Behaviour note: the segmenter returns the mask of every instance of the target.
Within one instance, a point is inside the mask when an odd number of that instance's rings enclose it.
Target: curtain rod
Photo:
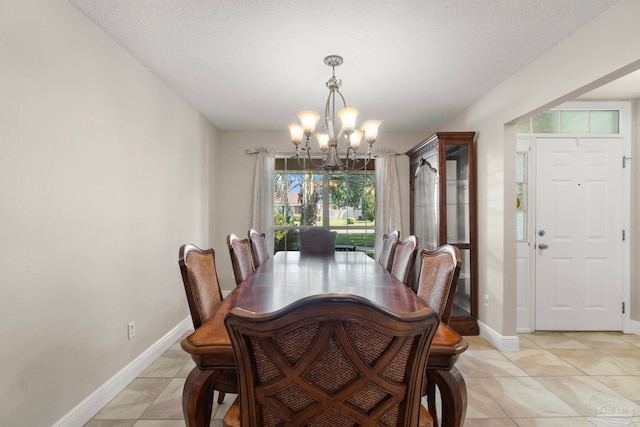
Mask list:
[[[258,150],[252,150],[249,149],[245,150],[246,155],[251,156],[259,154],[261,152]],[[291,156],[293,154],[290,152],[280,152],[274,154],[277,156],[283,157],[287,156]],[[403,153],[393,153],[397,156],[401,156],[406,155]]]

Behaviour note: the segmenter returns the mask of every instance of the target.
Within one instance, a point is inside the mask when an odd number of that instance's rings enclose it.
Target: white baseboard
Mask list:
[[[631,320],[629,324],[630,325],[628,329],[623,329],[623,333],[631,334],[640,335],[640,321],[637,321]],[[522,333],[534,333],[534,331],[528,328],[518,328],[515,332],[519,334]]]
[[[502,352],[519,351],[519,338],[516,336],[503,336],[482,322],[478,321],[479,328],[481,336],[491,343],[496,349]]]
[[[478,322],[480,331],[480,335],[486,339],[500,351],[519,351],[519,338],[516,336],[503,336],[501,335],[491,328],[479,321]],[[630,333],[637,335],[640,335],[640,321],[631,321],[631,329]],[[529,333],[533,331],[519,329],[516,333]]]
[[[636,335],[640,335],[640,321],[636,321],[632,320],[631,323],[631,333],[635,334]]]
[[[138,376],[183,335],[193,328],[191,317],[187,317],[164,336],[141,354],[105,383],[54,424],[53,427],[81,427],[92,418],[119,393]]]

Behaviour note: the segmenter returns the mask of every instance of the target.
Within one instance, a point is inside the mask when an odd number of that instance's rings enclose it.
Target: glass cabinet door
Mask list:
[[[472,283],[471,278],[471,256],[469,249],[462,249],[460,252],[462,263],[461,269],[457,284],[452,312],[452,316],[461,317],[471,316],[472,310],[471,306],[472,296],[472,292],[471,287]]]
[[[469,243],[470,238],[469,223],[470,214],[469,209],[469,189],[468,168],[469,164],[468,151],[468,146],[454,145],[450,145],[446,147],[446,191],[447,231],[446,242],[451,243]]]
[[[470,241],[470,221],[469,186],[469,149],[468,145],[451,144],[444,147],[446,155],[445,165],[446,169],[446,209],[447,219],[446,236],[442,244],[447,243],[452,244],[458,247],[462,260],[462,266],[456,289],[452,315],[458,317],[466,317],[471,316],[471,257],[471,252],[468,248]]]

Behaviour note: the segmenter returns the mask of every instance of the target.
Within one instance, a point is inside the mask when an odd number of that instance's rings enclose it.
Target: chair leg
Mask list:
[[[427,400],[427,404],[428,410],[431,416],[434,425],[439,425],[438,421],[436,399],[436,386],[435,381],[431,378],[429,374],[427,374],[426,392]]]
[[[224,392],[219,391],[218,396],[217,402],[218,404],[222,404],[224,402],[225,394]]]
[[[457,369],[454,366],[450,371],[442,370],[432,370],[427,373],[428,380],[434,382],[440,392],[442,399],[442,417],[439,425],[443,427],[460,427],[465,419],[467,406],[467,391],[464,379]],[[429,396],[427,396],[428,404],[432,403]],[[435,395],[433,401],[435,407]],[[429,412],[433,414],[430,407]]]
[[[204,427],[209,426],[211,418],[213,402],[213,386],[219,374],[219,370],[200,370],[197,366],[192,369],[184,384],[182,404],[186,427]]]

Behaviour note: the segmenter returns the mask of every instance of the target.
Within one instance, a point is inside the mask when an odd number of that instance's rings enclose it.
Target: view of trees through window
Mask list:
[[[299,160],[289,157],[276,158],[274,181],[275,190],[274,199],[274,251],[299,250],[297,234],[298,230],[318,226],[337,231],[336,250],[358,250],[373,255],[375,216],[375,179],[374,160],[367,163],[360,159],[356,164],[359,169],[346,172],[334,172],[317,169],[306,159]]]

